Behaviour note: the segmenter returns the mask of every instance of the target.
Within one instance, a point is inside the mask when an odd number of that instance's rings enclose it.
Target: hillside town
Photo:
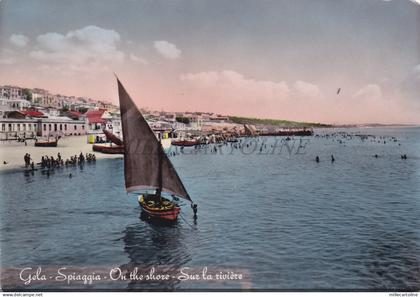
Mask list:
[[[91,142],[100,142],[104,140],[103,129],[107,130],[118,136],[122,136],[119,107],[105,100],[96,100],[85,97],[68,96],[59,94],[52,94],[48,90],[36,88],[33,89],[7,85],[0,87],[0,122],[1,126],[0,140],[41,139],[52,137],[57,137],[81,135],[87,135]],[[202,112],[171,112],[146,110],[142,109],[143,114],[158,138],[189,138],[211,133],[220,133],[228,131],[239,133],[243,132],[243,125],[234,124],[228,117],[218,114]]]

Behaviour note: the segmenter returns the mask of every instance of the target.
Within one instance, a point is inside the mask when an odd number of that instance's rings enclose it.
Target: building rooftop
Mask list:
[[[93,110],[86,112],[86,116],[90,124],[91,123],[102,123],[100,124],[106,123],[106,120],[103,118],[102,117],[106,110],[107,109],[100,109],[96,110]]]

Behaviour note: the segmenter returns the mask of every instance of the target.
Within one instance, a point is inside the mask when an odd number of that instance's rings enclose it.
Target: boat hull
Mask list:
[[[180,212],[180,207],[176,206],[171,208],[172,209],[158,209],[151,207],[148,206],[143,197],[144,196],[140,196],[138,200],[139,204],[144,215],[145,215],[151,219],[155,219],[163,221],[172,222],[178,221],[177,220],[178,216]]]
[[[195,140],[174,140],[170,143],[174,146],[189,147],[194,146],[200,144],[200,142]]]
[[[40,142],[35,142],[35,146],[38,147],[57,147],[57,141],[48,142],[46,141],[38,141]]]
[[[93,151],[108,154],[124,154],[124,147],[122,146],[115,146],[97,145],[93,145],[92,147]]]

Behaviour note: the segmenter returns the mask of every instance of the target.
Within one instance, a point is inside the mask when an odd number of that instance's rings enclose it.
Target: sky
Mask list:
[[[167,111],[208,111],[222,114],[339,124],[372,123],[401,124],[420,124],[420,0],[154,0],[0,0],[0,85],[11,84],[20,86],[45,88],[54,93],[89,97],[118,102],[115,72],[139,107]]]

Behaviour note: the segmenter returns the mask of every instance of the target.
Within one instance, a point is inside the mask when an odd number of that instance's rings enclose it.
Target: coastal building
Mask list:
[[[160,116],[162,117],[160,119],[167,122],[174,123],[176,120],[176,114],[174,113],[164,113],[164,114]]]
[[[27,110],[25,111],[9,111],[5,114],[5,118],[16,119],[37,118],[46,118],[47,116],[43,113],[38,111],[32,110]]]
[[[25,100],[27,99],[25,94],[24,93],[24,89],[20,87],[14,86],[1,86],[0,89],[0,97],[5,98],[12,100]]]
[[[229,117],[227,116],[219,115],[219,114],[214,116],[210,116],[210,121],[213,122],[221,123],[225,123],[229,122]]]
[[[202,120],[201,115],[199,115],[195,113],[184,113],[183,116],[184,118],[188,119],[189,125],[189,127],[196,128],[196,129],[200,128],[202,124]]]
[[[65,112],[64,111],[63,115],[68,117],[72,119],[73,120],[82,120],[86,119],[86,115],[81,113],[81,112],[76,111],[72,110],[69,111]]]
[[[164,121],[155,121],[157,122],[152,122],[148,123],[158,140],[159,139],[163,139],[172,138],[174,137],[173,133],[173,129],[172,124]]]
[[[0,139],[5,140],[21,138],[50,137],[61,136],[82,135],[86,134],[86,124],[84,120],[73,120],[67,117],[48,117],[40,111],[12,111],[7,113],[6,117],[0,119]]]
[[[30,108],[31,104],[27,99],[26,101],[26,96],[23,89],[19,87],[11,86],[0,86],[0,113],[2,117],[6,111],[19,110],[24,110]]]
[[[26,119],[0,118],[0,140],[10,140],[20,138],[34,138],[37,136],[38,126],[38,119]]]
[[[91,110],[87,112],[86,113],[86,117],[89,131],[93,131],[97,130],[101,131],[104,127],[105,129],[106,121],[106,120],[102,118],[102,114],[103,115],[105,111],[104,109],[101,109],[97,110]]]
[[[95,110],[91,110],[86,113],[86,120],[88,127],[89,133],[95,134],[102,133],[102,130],[105,129],[112,131],[114,131],[114,127],[119,130],[114,132],[120,132],[121,122],[118,115],[114,116],[109,112],[105,109],[97,109]]]
[[[0,112],[2,116],[6,111],[20,110],[24,110],[27,109],[31,107],[31,103],[25,99],[11,99],[3,97],[0,97]]]
[[[85,120],[73,120],[67,117],[61,116],[57,117],[51,117],[44,119],[38,122],[43,126],[38,128],[38,134],[44,137],[49,136],[70,136],[83,135],[87,134],[87,126]]]

